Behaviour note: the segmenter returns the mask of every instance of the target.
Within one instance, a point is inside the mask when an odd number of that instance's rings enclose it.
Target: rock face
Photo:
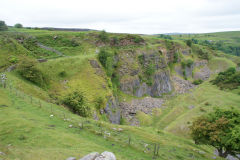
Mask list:
[[[120,107],[121,109],[122,115],[131,125],[135,125],[135,126],[139,125],[139,123],[135,116],[138,111],[144,112],[146,114],[152,114],[152,110],[155,108],[161,108],[163,103],[164,103],[164,100],[159,98],[146,97],[142,99],[135,99],[130,102],[124,102],[120,103]]]
[[[195,87],[195,85],[194,85],[190,82],[186,80],[180,78],[176,76],[172,76],[174,77],[172,78],[174,83],[175,91],[176,92],[181,94],[184,93],[188,92],[189,90]]]
[[[208,63],[208,61],[206,60],[200,60],[202,61],[198,61],[194,63],[194,67],[201,67],[199,71],[194,73],[193,79],[194,78],[195,80],[199,79],[203,80],[207,80],[210,76],[212,73],[210,69],[209,69],[207,65]]]
[[[121,113],[119,109],[119,105],[117,100],[113,97],[111,97],[108,101],[104,110],[107,115],[108,115],[110,122],[116,124],[120,124]]]
[[[80,159],[78,160],[116,160],[116,158],[114,154],[112,152],[104,151],[104,152],[100,154],[96,152],[91,153],[87,155]]]
[[[141,97],[145,95],[149,95],[153,97],[157,97],[162,95],[163,93],[167,93],[171,91],[172,91],[173,87],[171,81],[169,71],[163,71],[156,73],[153,77],[153,84],[152,86],[148,86],[145,82],[141,83],[139,78],[138,77],[134,77],[134,78],[121,83],[120,85],[120,89],[125,93],[128,94],[132,94],[138,97]]]
[[[167,63],[162,52],[158,50],[152,50],[140,51],[128,50],[118,54],[118,60],[121,65],[119,66],[118,71],[120,78],[120,88],[124,93],[137,96],[137,97],[141,97],[145,95],[148,95],[153,97],[157,96],[161,96],[163,93],[167,93],[172,91],[173,87],[171,81],[170,74],[168,68]],[[147,69],[152,67],[151,74],[147,73]],[[147,81],[151,79],[151,84]]]
[[[206,66],[204,66],[204,67],[200,69],[200,71],[195,73],[194,75],[194,79],[197,80],[197,79],[206,80],[210,77],[211,73],[210,69]]]

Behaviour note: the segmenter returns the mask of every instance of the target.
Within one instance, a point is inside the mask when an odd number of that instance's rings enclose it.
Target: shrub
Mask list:
[[[49,82],[49,80],[46,74],[45,74],[40,70],[36,67],[37,62],[36,60],[28,59],[26,57],[25,61],[21,62],[18,68],[18,72],[21,76],[27,80],[28,80],[34,83],[39,86],[44,88],[48,86]]]
[[[194,85],[198,85],[202,83],[204,81],[200,79],[197,80],[194,80],[193,83]]]
[[[193,65],[194,61],[190,59],[189,58],[186,62],[186,66],[189,67],[191,67]]]
[[[113,71],[113,58],[111,57],[107,57],[106,64],[106,70],[107,76],[112,77]]]
[[[192,46],[192,40],[186,40],[186,44],[190,47]]]
[[[119,38],[116,36],[114,36],[113,39],[113,44],[116,45],[119,43]]]
[[[211,82],[215,85],[216,85],[222,89],[234,89],[238,87],[239,85],[240,87],[240,71],[237,72],[236,69],[231,67],[232,68],[230,68],[223,72],[220,72],[217,77],[213,80]]]
[[[8,28],[4,21],[0,21],[0,31],[4,31],[8,30]]]
[[[12,57],[9,57],[9,61],[10,63],[14,63],[14,64],[18,62],[20,60],[16,57],[14,56],[10,56]]]
[[[90,109],[87,104],[87,101],[83,93],[84,92],[82,92],[78,90],[74,91],[74,92],[69,94],[64,98],[63,103],[69,107],[73,112],[80,115],[80,116],[87,117],[90,115]]]
[[[98,58],[103,67],[106,68],[107,60],[108,57],[112,57],[113,55],[113,54],[104,49],[101,49],[98,55]]]
[[[100,40],[105,43],[109,41],[109,37],[106,31],[104,30],[100,32],[99,37]]]
[[[97,97],[95,100],[95,105],[96,109],[100,110],[100,109],[104,108],[106,103],[104,98],[100,96],[101,97]]]
[[[61,71],[58,75],[63,78],[67,76],[67,75],[66,71]]]
[[[23,28],[23,25],[19,23],[18,23],[13,26],[16,28]]]
[[[179,59],[179,53],[177,52],[175,52],[174,55],[173,63],[177,63]]]

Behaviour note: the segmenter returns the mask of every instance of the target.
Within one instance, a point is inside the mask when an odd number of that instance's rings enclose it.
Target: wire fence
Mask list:
[[[5,84],[0,84],[0,87],[4,88],[10,91],[11,94],[16,97],[19,98],[26,103],[30,104],[37,107],[42,110],[48,113],[50,118],[56,117],[61,119],[64,121],[69,122],[68,125],[69,128],[77,128],[80,130],[84,130],[99,136],[103,137],[103,138],[112,142],[116,144],[121,145],[124,147],[130,147],[141,152],[143,152],[149,155],[152,155],[152,159],[156,159],[160,157],[159,150],[164,150],[169,152],[177,149],[173,148],[165,147],[158,142],[154,140],[150,141],[138,136],[132,134],[125,129],[121,128],[121,125],[111,125],[101,121],[94,121],[94,120],[81,117],[75,118],[72,113],[66,112],[64,106],[57,105],[52,103],[41,100],[25,93],[19,90],[13,86],[11,82],[6,82],[5,80]]]

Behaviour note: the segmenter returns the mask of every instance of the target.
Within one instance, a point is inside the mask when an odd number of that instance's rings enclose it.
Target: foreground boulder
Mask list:
[[[91,153],[87,155],[80,159],[78,160],[116,160],[116,158],[114,154],[112,152],[104,151],[104,152],[100,154],[96,152]]]

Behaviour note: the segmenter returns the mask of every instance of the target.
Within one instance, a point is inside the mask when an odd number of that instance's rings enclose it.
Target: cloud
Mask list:
[[[135,0],[114,0],[86,0],[43,0],[39,1],[25,0],[2,0],[0,8],[0,18],[6,21],[7,24],[12,25],[19,22],[26,26],[34,26],[43,27],[47,26],[56,27],[66,27],[70,28],[75,27],[81,28],[104,29],[109,32],[136,33],[152,34],[155,33],[182,32],[190,33],[209,32],[229,30],[240,30],[240,0],[202,0],[198,1],[188,0],[141,0],[143,1]]]

